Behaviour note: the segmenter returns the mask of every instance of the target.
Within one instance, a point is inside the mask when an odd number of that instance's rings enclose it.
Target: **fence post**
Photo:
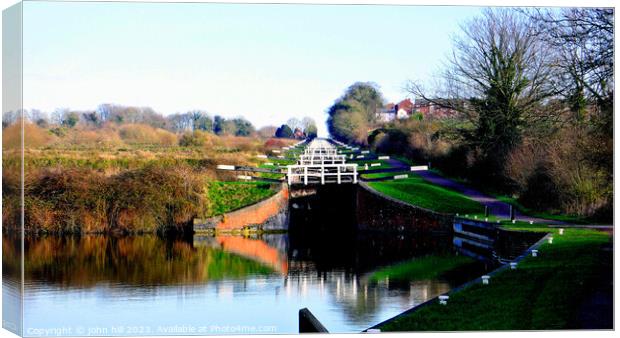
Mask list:
[[[340,171],[341,173],[340,168],[341,168],[339,164],[337,167],[337,183],[340,184],[341,184],[341,176]]]
[[[287,167],[288,173],[288,185],[290,186],[292,183],[292,170],[291,166],[289,166]]]
[[[307,185],[308,183],[308,167],[306,166],[304,166],[304,185]]]

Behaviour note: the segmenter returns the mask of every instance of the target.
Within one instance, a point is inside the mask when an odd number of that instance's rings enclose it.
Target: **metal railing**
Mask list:
[[[345,164],[346,160],[345,155],[332,155],[314,154],[312,155],[304,154],[299,156],[298,164],[303,165],[314,165],[337,164]]]
[[[311,183],[317,184],[334,183],[340,184],[343,183],[357,183],[358,179],[357,164],[322,164],[320,165],[287,165],[287,177],[289,185],[296,184],[302,184],[307,185]]]

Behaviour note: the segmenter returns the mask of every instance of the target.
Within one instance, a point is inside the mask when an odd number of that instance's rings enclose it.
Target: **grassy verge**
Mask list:
[[[376,182],[368,182],[370,187],[380,192],[413,205],[439,212],[446,213],[460,213],[464,214],[469,213],[480,213],[484,211],[483,205],[455,191],[431,184],[417,175],[411,174],[409,178],[400,180]]]
[[[501,195],[489,190],[488,187],[483,187],[475,186],[475,188],[486,194],[494,197],[501,201],[512,205],[523,214],[543,219],[565,222],[571,224],[602,224],[600,221],[582,216],[561,214],[560,212],[543,212],[534,210],[524,206],[515,198],[509,196]],[[445,177],[462,184],[471,186],[472,183],[460,177],[455,177],[447,175],[435,168],[431,169],[431,171],[437,174]]]
[[[396,175],[401,175],[406,174],[410,176],[411,176],[415,175],[410,171],[404,171],[400,172],[395,172],[377,173],[361,174],[361,177],[365,179],[373,179],[388,178],[392,177]]]
[[[430,256],[420,257],[410,261],[400,263],[383,268],[372,273],[369,278],[370,281],[377,281],[385,279],[400,281],[409,281],[431,279],[440,277],[446,273],[460,267],[475,262],[472,258],[461,256],[455,256],[451,255],[441,256],[432,255]]]
[[[274,185],[268,183],[254,182],[209,182],[207,189],[208,200],[210,204],[209,212],[208,216],[220,215],[233,210],[258,202],[275,194],[277,190]]]
[[[364,166],[366,163],[368,166],[368,170],[372,170],[381,169],[391,168],[392,166],[384,160],[348,160],[347,164],[348,163],[353,163],[358,164],[358,171],[361,172],[365,171]],[[374,163],[380,163],[380,166],[372,166],[370,165]]]
[[[581,302],[593,292],[600,280],[611,280],[612,272],[612,253],[601,249],[611,242],[608,234],[591,230],[577,229],[565,229],[564,235],[554,234],[553,244],[544,243],[539,249],[539,257],[529,257],[520,262],[516,270],[506,270],[494,276],[489,285],[476,284],[451,295],[447,307],[435,303],[382,325],[382,331],[439,331],[569,329],[578,327],[578,314]],[[505,226],[521,230],[557,232],[544,226],[518,223]]]
[[[517,208],[521,213],[536,217],[545,219],[552,220],[560,221],[573,224],[596,224],[600,222],[598,222],[587,218],[574,215],[568,215],[556,213],[548,212],[538,212],[534,210],[528,208],[519,203],[517,199],[511,197],[500,195],[494,195],[497,199],[501,201],[506,203],[511,204]]]

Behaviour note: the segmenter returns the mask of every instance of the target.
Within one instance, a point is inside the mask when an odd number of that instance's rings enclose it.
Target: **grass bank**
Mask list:
[[[223,214],[255,203],[274,195],[277,191],[277,185],[273,184],[258,182],[236,182],[211,182],[207,184],[207,199],[210,204],[209,211],[206,216],[214,216]]]
[[[412,176],[414,175],[411,171],[404,171],[400,172],[393,172],[375,173],[361,174],[362,179],[376,179],[391,178],[397,175],[402,175],[407,174],[408,176]]]
[[[544,243],[539,249],[539,257],[528,257],[521,261],[516,270],[505,270],[492,277],[489,285],[476,284],[450,295],[448,305],[444,306],[434,303],[384,324],[380,327],[382,331],[452,331],[475,330],[505,330],[572,329],[581,327],[583,323],[581,316],[582,304],[601,286],[601,280],[611,284],[613,268],[612,264],[611,239],[609,234],[592,230],[578,229],[566,229],[562,236],[555,230],[540,225],[519,224],[504,224],[505,227],[517,230],[552,232],[554,237],[553,244]]]
[[[411,204],[417,206],[438,212],[445,213],[471,213],[471,214],[484,212],[483,206],[460,193],[452,190],[435,185],[412,173],[409,173],[409,178],[405,179],[388,181],[374,182],[369,182],[368,185],[372,188],[387,195]]]

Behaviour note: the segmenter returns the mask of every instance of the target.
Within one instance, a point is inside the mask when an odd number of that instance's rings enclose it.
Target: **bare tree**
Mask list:
[[[610,104],[613,99],[614,83],[613,75],[614,61],[614,13],[612,8],[569,8],[559,11],[543,10],[539,9],[525,12],[536,25],[537,32],[549,48],[557,54],[557,61],[554,65],[557,71],[557,91],[568,101],[571,109],[577,113],[582,113],[589,101],[604,106]]]
[[[294,129],[299,129],[303,130],[303,126],[304,128],[302,121],[296,118],[289,118],[286,123],[291,129],[296,130]]]
[[[411,83],[408,90],[417,97],[421,97],[439,106],[451,108],[461,112],[473,127],[462,130],[461,134],[469,144],[479,155],[478,162],[483,171],[477,171],[482,175],[500,180],[503,174],[506,157],[513,148],[520,142],[523,129],[530,123],[554,118],[553,114],[541,110],[541,103],[553,96],[551,60],[554,54],[547,53],[529,18],[513,9],[506,8],[485,11],[481,16],[474,19],[462,26],[462,33],[453,40],[453,52],[447,63],[439,85],[434,92],[429,93],[418,83]]]

